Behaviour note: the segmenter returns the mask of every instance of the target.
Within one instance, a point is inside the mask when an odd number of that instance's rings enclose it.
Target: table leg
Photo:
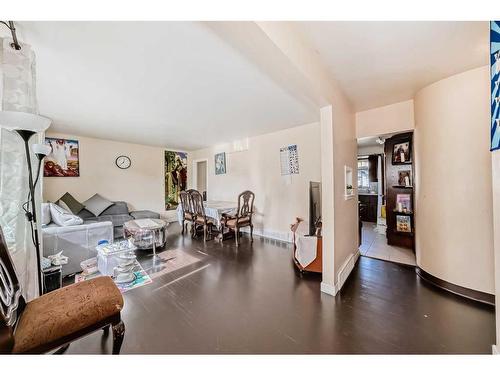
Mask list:
[[[156,257],[156,231],[154,230],[152,230],[152,234],[153,250],[153,257]]]

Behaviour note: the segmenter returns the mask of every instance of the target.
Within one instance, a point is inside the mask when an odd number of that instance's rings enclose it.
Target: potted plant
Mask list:
[[[347,184],[346,187],[346,195],[352,195],[353,193],[353,186],[349,184]]]

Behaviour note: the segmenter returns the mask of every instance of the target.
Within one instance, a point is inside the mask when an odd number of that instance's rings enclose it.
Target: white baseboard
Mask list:
[[[492,354],[495,355],[499,355],[500,353],[498,349],[497,345],[492,345]]]
[[[326,294],[328,294],[334,296],[336,295],[336,291],[335,286],[333,286],[324,282],[321,282],[320,291]]]
[[[262,237],[270,239],[272,239],[289,243],[293,243],[293,237],[291,233],[292,232],[284,232],[272,230],[261,230],[254,227],[254,229],[253,234]],[[240,230],[245,233],[250,233],[250,229],[249,227],[245,227]]]
[[[337,282],[333,285],[323,282],[321,284],[321,292],[334,296],[339,292],[350,274],[355,266],[356,262],[360,255],[359,250],[357,250],[348,257],[341,268],[337,277]]]
[[[352,271],[360,255],[360,253],[358,249],[355,252],[348,257],[342,266],[338,274],[337,279],[335,286],[335,288],[336,292],[340,291],[342,287]]]

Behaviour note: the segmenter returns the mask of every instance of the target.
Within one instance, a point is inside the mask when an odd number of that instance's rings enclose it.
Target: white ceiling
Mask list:
[[[298,22],[297,26],[320,55],[328,68],[350,99],[357,111],[364,110],[413,98],[416,92],[427,85],[444,78],[470,69],[488,64],[489,36],[488,22],[360,22]]]
[[[51,130],[80,135],[190,150],[317,121],[319,116],[317,108],[296,98],[279,86],[242,55],[222,40],[204,24],[196,22],[19,22],[16,27],[21,38],[33,46],[37,55],[37,86],[40,114],[53,119]]]

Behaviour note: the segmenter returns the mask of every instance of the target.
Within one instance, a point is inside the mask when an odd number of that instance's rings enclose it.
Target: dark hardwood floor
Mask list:
[[[491,345],[495,340],[494,309],[439,290],[418,278],[413,268],[373,259],[362,257],[340,293],[335,297],[320,293],[320,278],[314,275],[301,277],[295,270],[291,259],[292,249],[287,245],[256,237],[252,246],[245,235],[238,250],[232,241],[225,241],[222,245],[213,241],[192,240],[188,235],[181,237],[178,224],[169,226],[168,242],[164,250],[178,249],[202,260],[175,271],[155,278],[152,284],[126,292],[123,315],[126,331],[121,353],[167,354],[232,353],[469,353],[491,353]],[[98,332],[71,344],[67,353],[110,353],[112,339]],[[151,267],[151,257],[143,251],[140,261],[146,269]]]

